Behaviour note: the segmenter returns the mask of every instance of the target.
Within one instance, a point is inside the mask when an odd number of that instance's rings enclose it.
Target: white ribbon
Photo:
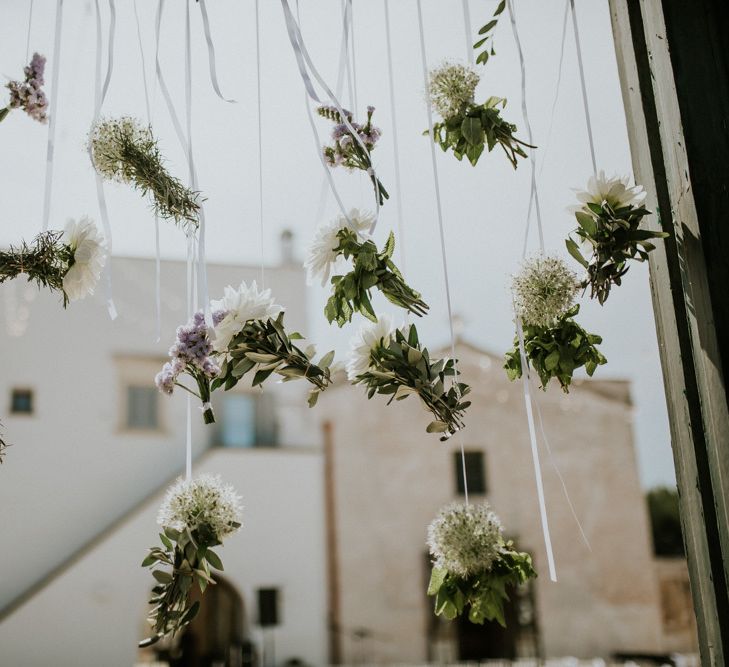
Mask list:
[[[432,109],[429,101],[426,105],[430,140],[431,158],[439,233],[440,238],[442,263],[445,287],[451,351],[454,367],[453,385],[458,392],[457,361],[455,351],[455,335],[453,325],[453,316],[447,259],[446,246],[440,188],[435,149]],[[426,52],[421,0],[417,0],[417,8],[424,87],[427,91],[428,83],[428,69]],[[464,495],[467,506],[469,502],[468,487],[466,470],[464,442],[462,433],[459,429],[459,440],[464,486]]]
[[[595,152],[593,135],[587,94],[582,51],[578,26],[575,9],[574,0],[569,0],[572,17],[572,21],[575,38],[575,40],[583,101],[591,157],[595,178],[597,175],[596,156]]]
[[[466,54],[467,60],[472,67],[475,63],[473,44],[472,40],[473,36],[470,11],[468,0],[462,0],[462,6],[463,10],[466,46]]]
[[[256,75],[257,97],[257,120],[258,142],[258,164],[259,206],[260,255],[260,268],[261,290],[265,289],[264,246],[264,206],[263,183],[263,158],[262,135],[262,107],[261,82],[260,15],[259,0],[255,0],[256,51]]]
[[[96,125],[99,120],[103,104],[110,84],[114,59],[113,55],[116,20],[116,12],[114,0],[109,0],[110,18],[108,38],[107,69],[102,88],[101,81],[102,34],[99,0],[95,0],[96,26],[97,35],[96,44],[95,89],[95,107],[92,127]],[[117,312],[113,298],[112,286],[111,261],[113,248],[112,233],[105,196],[103,182],[99,173],[95,170],[95,183],[100,215],[104,232],[109,260],[103,270],[105,286],[107,309],[111,320],[117,319]],[[93,161],[91,144],[88,148],[89,158]]]
[[[46,164],[43,213],[42,224],[43,231],[47,231],[49,226],[53,179],[53,167],[56,127],[56,116],[57,102],[59,95],[58,85],[59,79],[62,30],[63,0],[57,0],[55,22],[53,56],[53,64],[51,82],[51,89],[52,93],[50,101]]]
[[[302,81],[309,97],[318,104],[322,103],[314,88],[310,74],[322,88],[339,114],[342,122],[365,153],[371,165],[372,163],[371,156],[365,144],[352,125],[336,95],[331,90],[316,68],[304,44],[299,26],[291,10],[287,0],[281,0],[283,10],[290,42],[293,49]],[[376,174],[373,168],[373,178],[375,189],[375,219],[370,229],[370,233],[374,232],[379,216],[379,188]],[[324,168],[330,171],[322,155],[321,146],[310,111],[310,119],[317,143],[317,150]],[[328,179],[344,216],[349,220],[347,213],[342,204],[339,195],[336,193],[333,178]]]
[[[220,99],[228,103],[236,103],[236,100],[225,98],[221,93],[217,77],[215,50],[210,28],[208,15],[205,0],[198,0],[201,12],[205,37],[207,45],[208,52],[209,68],[212,87]]]

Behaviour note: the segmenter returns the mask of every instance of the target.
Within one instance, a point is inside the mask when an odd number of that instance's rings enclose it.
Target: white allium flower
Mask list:
[[[204,526],[220,540],[238,529],[241,522],[241,499],[232,485],[224,484],[218,475],[204,474],[188,481],[180,477],[168,490],[158,513],[157,522],[160,526],[181,530],[188,526],[192,530]]]
[[[549,327],[572,306],[579,284],[576,276],[560,257],[538,255],[525,261],[520,272],[514,276],[511,287],[516,317],[529,326]]]
[[[126,168],[126,163],[121,159],[120,146],[121,137],[126,137],[135,143],[149,142],[152,138],[150,129],[135,118],[125,116],[111,119],[102,118],[91,128],[88,138],[88,144],[93,165],[96,170],[103,178],[123,183],[130,183],[131,176]]]
[[[502,527],[499,517],[492,511],[487,503],[475,505],[467,505],[459,503],[452,503],[442,509],[428,527],[427,543],[436,566],[458,576],[465,577],[489,570],[501,552],[503,544]]]
[[[68,221],[63,234],[62,241],[70,247],[73,253],[73,262],[63,278],[63,289],[70,301],[81,300],[94,292],[95,287],[98,282],[107,257],[106,245],[93,220],[84,216],[78,222],[72,219]]]
[[[586,191],[575,190],[577,199],[584,204],[591,203],[601,205],[606,202],[612,209],[630,206],[638,206],[646,199],[646,193],[642,186],[638,185],[630,188],[629,177],[606,177],[605,172],[601,170],[597,176],[590,177]]]
[[[372,350],[379,346],[388,344],[396,329],[390,315],[377,315],[378,322],[367,322],[361,326],[358,332],[350,341],[350,353],[346,367],[349,381],[354,382],[358,376],[367,371],[370,367]]]
[[[214,326],[215,337],[213,341],[213,349],[217,352],[226,352],[231,339],[241,331],[248,320],[267,320],[277,317],[284,309],[281,305],[275,304],[270,289],[260,291],[255,280],[248,286],[244,280],[238,289],[228,286],[224,290],[224,298],[211,301],[211,310],[214,314],[217,310],[225,313],[224,317]]]
[[[431,71],[429,79],[428,92],[428,97],[433,108],[442,118],[447,119],[462,112],[464,108],[474,101],[475,90],[479,81],[479,75],[475,69],[463,64],[446,61],[439,67]]]
[[[319,227],[309,248],[307,257],[304,263],[307,273],[307,281],[311,286],[316,278],[320,278],[323,287],[328,282],[331,271],[338,263],[340,258],[335,251],[339,244],[337,233],[344,228],[351,229],[361,240],[368,238],[368,232],[374,221],[374,215],[366,210],[361,212],[357,209],[351,209],[347,217],[342,215]]]

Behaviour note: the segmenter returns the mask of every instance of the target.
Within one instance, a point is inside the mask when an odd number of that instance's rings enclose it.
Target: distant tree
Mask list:
[[[678,494],[676,488],[664,487],[657,487],[650,490],[647,494],[647,501],[651,521],[654,553],[659,556],[684,556],[684,547],[679,513]]]

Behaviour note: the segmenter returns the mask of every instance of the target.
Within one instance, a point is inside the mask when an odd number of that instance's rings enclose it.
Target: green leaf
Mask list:
[[[334,349],[322,357],[318,364],[321,368],[328,368],[331,364],[334,359],[335,353]]]
[[[437,594],[438,590],[442,587],[447,577],[447,572],[444,568],[433,567],[428,586],[427,594],[431,596]]]
[[[476,60],[476,64],[486,64],[489,58],[489,52],[487,51],[483,51],[478,55]]]
[[[429,423],[426,428],[426,432],[431,433],[442,433],[448,431],[448,424],[442,421],[435,420]]]
[[[172,575],[166,571],[160,570],[152,570],[152,576],[158,581],[163,584],[169,584],[172,580]]]
[[[478,32],[478,34],[482,35],[487,33],[498,24],[498,20],[495,19],[490,21],[481,28]]]
[[[475,146],[479,144],[483,144],[483,128],[480,119],[467,117],[463,119],[461,126],[461,131],[463,136],[470,145]]]
[[[570,255],[581,264],[584,268],[588,268],[588,263],[585,259],[580,252],[579,247],[575,241],[568,237],[565,241],[566,248]]]
[[[224,568],[221,560],[217,554],[211,550],[208,549],[206,552],[205,557],[212,567],[223,572]]]
[[[585,231],[589,236],[594,236],[597,232],[597,224],[592,216],[582,211],[575,212],[575,216],[579,224]]]

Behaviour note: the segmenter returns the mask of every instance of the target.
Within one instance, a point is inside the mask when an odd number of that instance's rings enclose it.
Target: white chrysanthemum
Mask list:
[[[63,278],[63,288],[69,300],[73,301],[82,299],[94,292],[95,287],[98,282],[107,257],[106,245],[93,220],[84,216],[78,222],[73,220],[68,221],[63,234],[62,241],[70,247],[73,253],[73,262]]]
[[[428,527],[427,543],[436,566],[458,576],[465,577],[489,570],[495,560],[499,557],[503,544],[502,527],[499,517],[492,511],[487,503],[476,505],[467,505],[459,503],[453,503],[443,508]]]
[[[126,168],[126,163],[121,157],[120,147],[122,137],[128,138],[134,143],[143,143],[151,141],[151,133],[149,127],[144,126],[140,121],[131,117],[125,116],[111,119],[102,118],[92,127],[88,137],[88,145],[93,165],[96,170],[103,178],[120,182],[129,182],[131,176]]]
[[[607,177],[602,169],[597,176],[593,176],[589,179],[586,191],[575,190],[577,199],[584,204],[591,203],[601,205],[606,202],[612,209],[630,206],[638,206],[646,199],[646,193],[642,186],[638,185],[630,188],[629,177]]]
[[[242,510],[241,499],[232,485],[224,484],[219,476],[204,474],[192,480],[178,479],[168,490],[158,513],[157,522],[161,526],[181,530],[187,527],[193,530],[204,526],[220,540],[224,537],[234,532],[240,527]]]
[[[579,286],[576,276],[559,257],[538,255],[525,261],[519,274],[514,276],[511,287],[516,317],[529,326],[549,327],[572,306]]]
[[[316,278],[320,278],[323,287],[328,281],[333,268],[337,265],[340,258],[335,251],[339,244],[337,234],[342,228],[347,228],[357,234],[360,239],[366,238],[374,220],[374,215],[368,211],[361,212],[357,209],[351,209],[347,217],[342,215],[319,227],[309,248],[307,257],[304,263],[304,267],[307,271],[307,281],[311,286]]]
[[[346,367],[349,381],[354,382],[358,376],[364,373],[369,369],[371,361],[371,351],[380,345],[387,345],[396,330],[389,315],[378,315],[378,321],[363,324],[356,335],[350,340],[350,353]]]
[[[266,320],[277,317],[284,309],[281,305],[275,304],[270,289],[259,291],[255,280],[248,287],[244,280],[238,289],[228,286],[224,290],[224,298],[217,300],[211,301],[211,312],[221,311],[225,313],[224,317],[214,326],[215,337],[213,341],[213,349],[217,352],[225,352],[231,340],[245,325],[248,320]]]
[[[479,75],[474,68],[466,65],[446,61],[439,67],[431,71],[428,88],[428,96],[433,109],[444,119],[460,114],[464,108],[474,101],[475,90],[479,81]]]

